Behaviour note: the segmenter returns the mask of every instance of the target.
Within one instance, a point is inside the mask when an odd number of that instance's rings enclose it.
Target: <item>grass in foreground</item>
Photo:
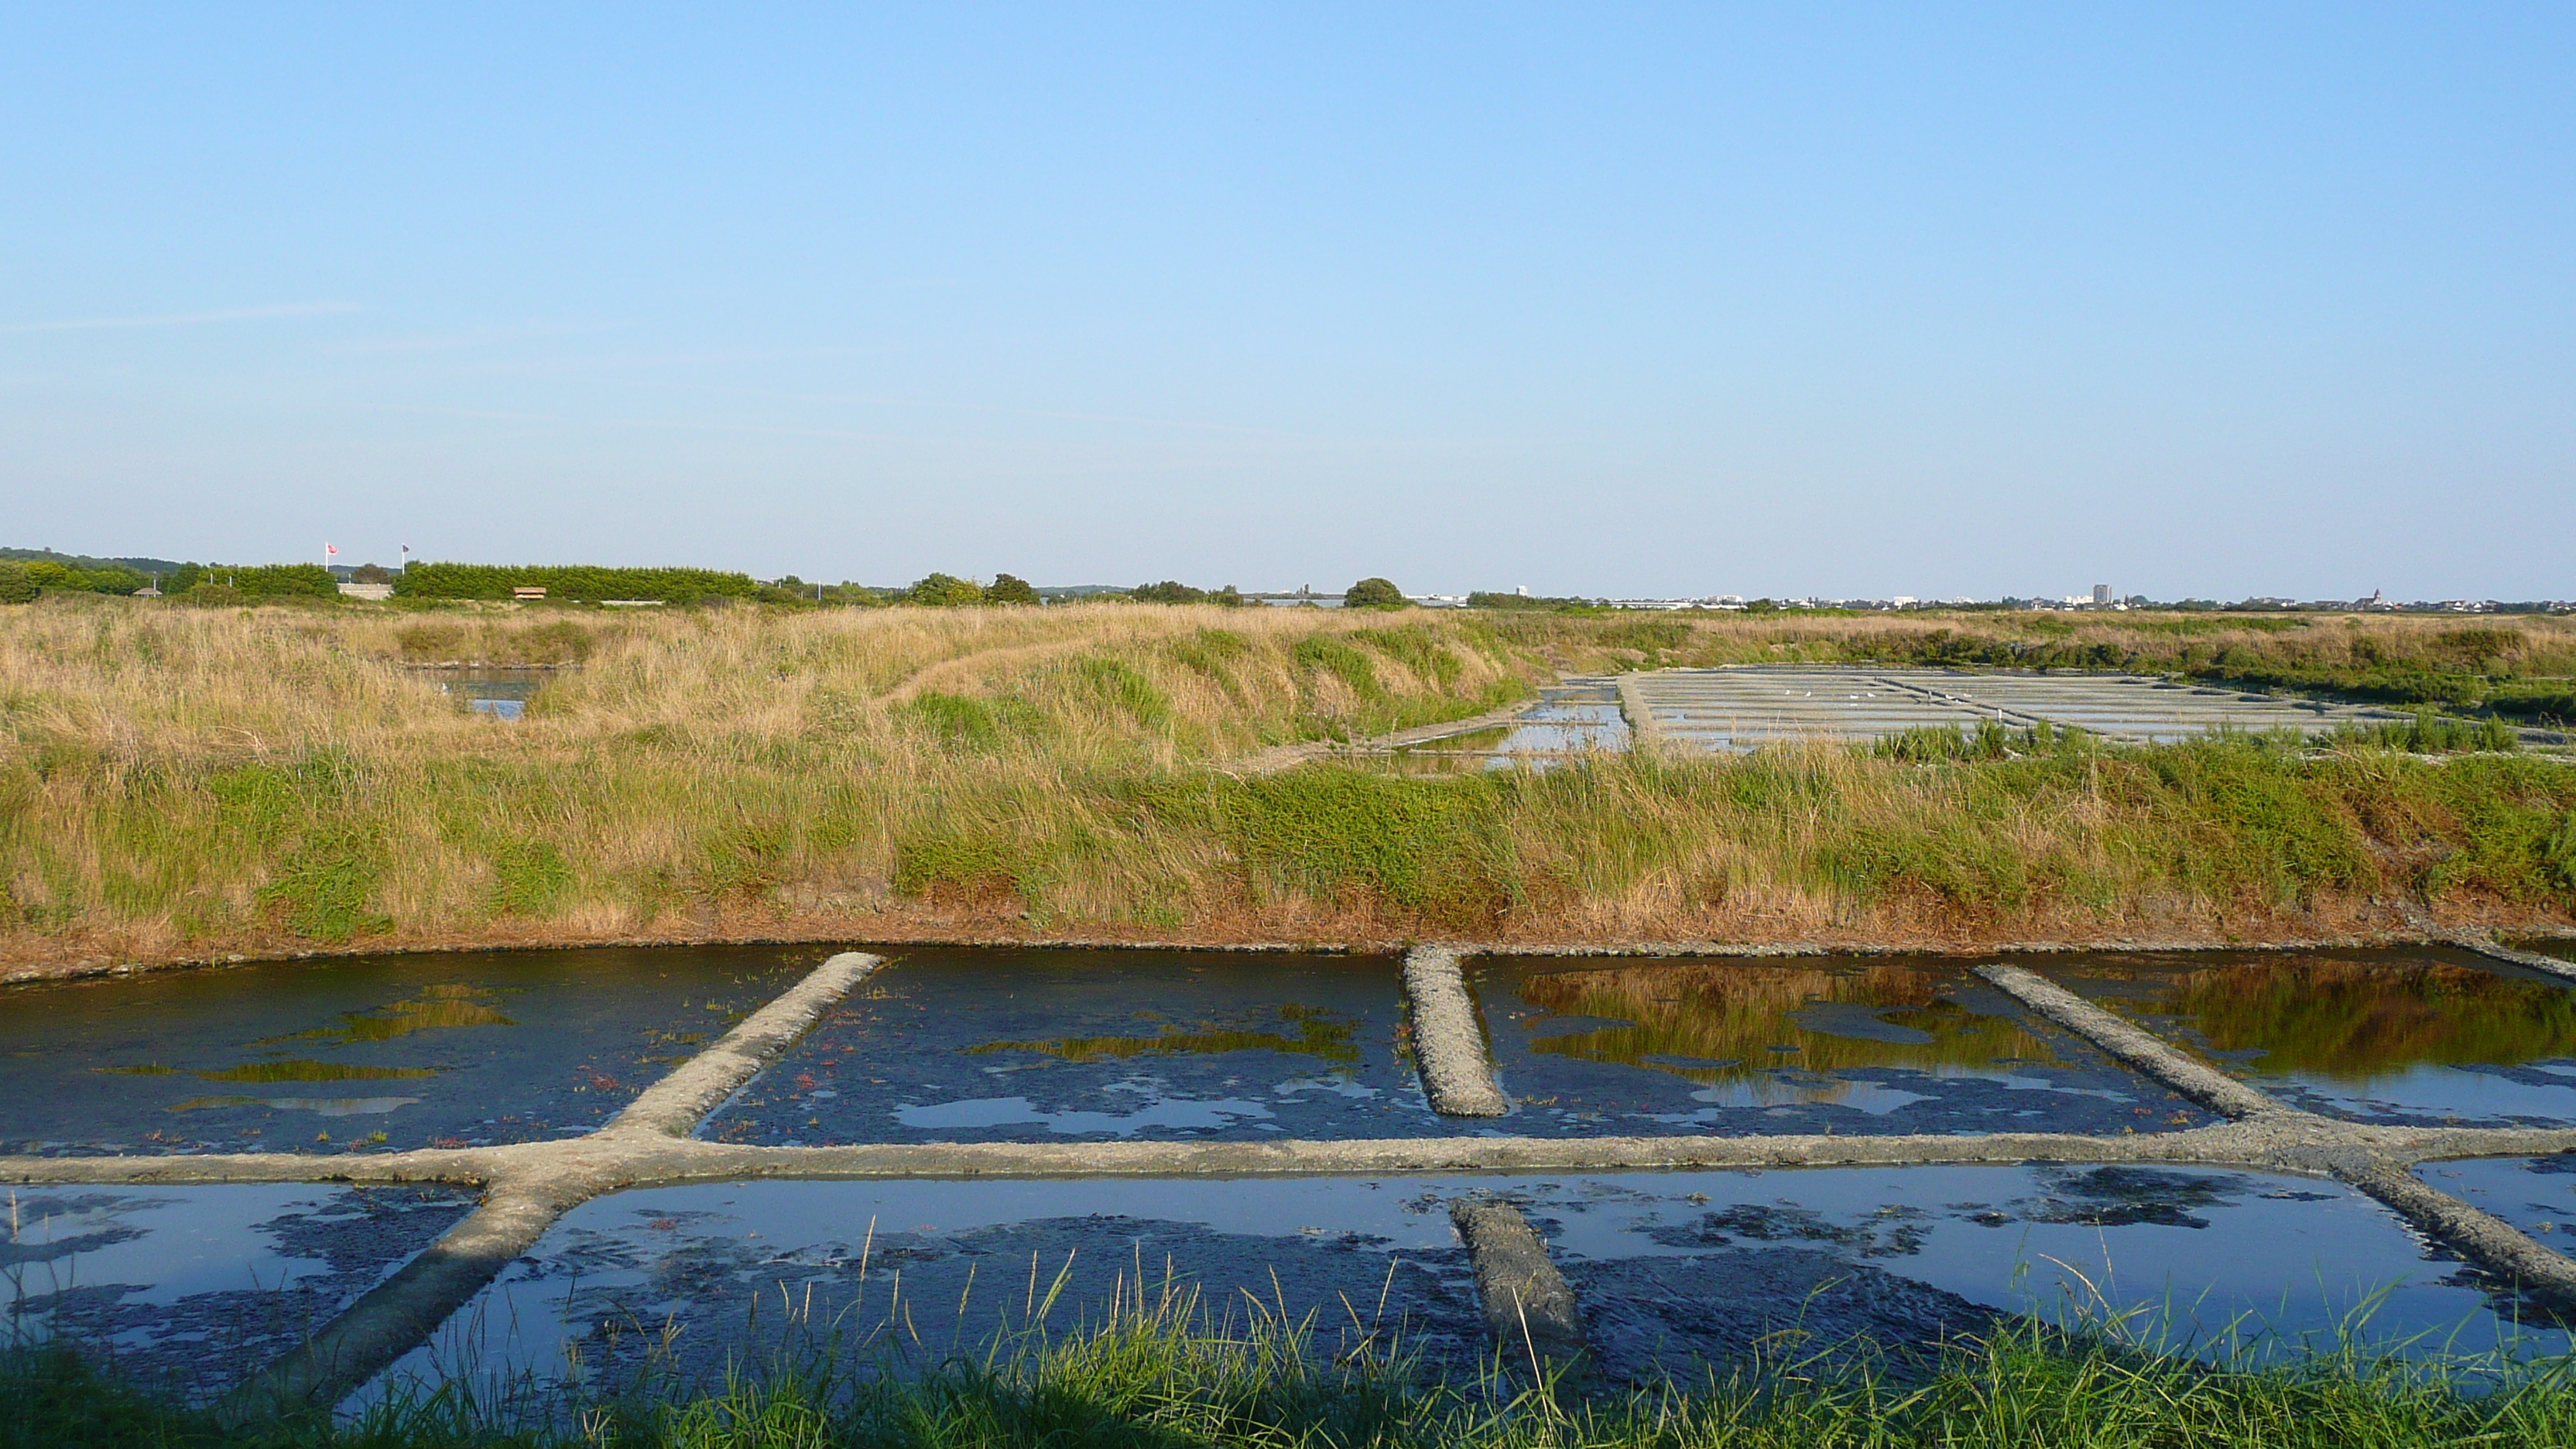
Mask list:
[[[468,1449],[586,1445],[721,1449],[822,1449],[826,1446],[1027,1446],[1031,1449],[1421,1447],[1425,1449],[1664,1449],[2031,1449],[2217,1449],[2428,1449],[2432,1446],[2561,1446],[2576,1444],[2576,1389],[2566,1360],[2511,1367],[2414,1362],[2348,1349],[2257,1369],[2145,1354],[2040,1324],[2005,1325],[1987,1340],[1949,1345],[1927,1372],[1892,1379],[1847,1356],[1839,1368],[1787,1365],[1685,1389],[1581,1392],[1571,1383],[1523,1393],[1499,1376],[1461,1386],[1424,1380],[1403,1359],[1364,1354],[1327,1362],[1293,1329],[1219,1333],[1152,1316],[1046,1344],[1003,1363],[956,1363],[910,1379],[859,1378],[809,1365],[695,1394],[587,1403],[557,1410],[549,1427],[509,1426],[444,1392],[383,1404],[354,1424],[227,1429],[207,1414],[168,1409],[55,1349],[0,1352],[0,1447],[148,1446],[159,1449],[307,1446],[320,1449]]]

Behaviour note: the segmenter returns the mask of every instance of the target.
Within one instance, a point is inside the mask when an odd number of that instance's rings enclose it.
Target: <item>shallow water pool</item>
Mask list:
[[[2350,1120],[2463,1125],[2576,1125],[2576,990],[2457,950],[2413,950],[2199,957],[2106,956],[2043,965],[2042,972],[2295,1105]]]
[[[2206,1344],[2229,1335],[2328,1336],[2378,1293],[2373,1333],[2459,1332],[2454,1346],[2547,1349],[2563,1338],[2524,1335],[2378,1205],[2331,1183],[2254,1173],[2190,1169],[1997,1167],[1349,1178],[720,1184],[624,1192],[577,1208],[402,1374],[505,1369],[578,1374],[596,1387],[662,1368],[696,1379],[818,1345],[875,1356],[889,1369],[982,1350],[1001,1333],[1099,1322],[1119,1304],[1176,1302],[1216,1323],[1266,1317],[1311,1324],[1321,1351],[1399,1340],[1458,1371],[1490,1350],[1449,1211],[1463,1197],[1498,1197],[1522,1207],[1576,1291],[1595,1356],[1615,1375],[1641,1379],[1736,1360],[1786,1332],[1819,1349],[1862,1335],[1899,1350],[1982,1329],[1999,1310],[2117,1317]]]
[[[1501,1082],[1517,1106],[1498,1126],[1517,1135],[1747,1134],[2175,1130],[2216,1120],[2179,1096],[2124,1067],[1970,975],[1956,959],[1843,957],[1754,960],[1483,958],[1469,964]]]
[[[530,1140],[595,1129],[655,1079],[810,970],[825,954],[818,948],[674,948],[420,954],[242,965],[0,988],[0,1151],[41,1155],[223,1151],[352,1151]]]
[[[121,1374],[189,1401],[210,1398],[278,1356],[417,1253],[471,1208],[471,1191],[437,1186],[345,1188],[311,1185],[73,1186],[16,1189],[8,1196],[8,1234],[0,1243],[0,1302],[5,1302],[7,1331],[25,1338],[66,1340],[116,1364]]]

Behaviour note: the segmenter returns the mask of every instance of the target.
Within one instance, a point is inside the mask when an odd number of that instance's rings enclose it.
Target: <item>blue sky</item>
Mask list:
[[[393,557],[704,564],[896,583],[933,569],[1040,580],[1332,586],[1383,572],[1413,590],[1978,596],[2036,592],[2571,597],[2576,582],[2576,6],[1126,7],[35,7],[0,10],[0,542],[230,560]]]

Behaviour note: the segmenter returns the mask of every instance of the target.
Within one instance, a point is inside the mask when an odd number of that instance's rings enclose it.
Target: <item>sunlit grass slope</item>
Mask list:
[[[1551,672],[1698,659],[1927,654],[1943,624],[1921,620],[1691,621],[1110,605],[1047,609],[730,610],[630,616],[515,610],[191,609],[104,598],[0,609],[0,956],[25,968],[299,949],[735,936],[1372,940],[1442,933],[1552,943],[1692,939],[1902,942],[2329,934],[2401,923],[2400,902],[2456,922],[2563,923],[2576,899],[2576,768],[2545,757],[2464,754],[2436,764],[2355,740],[2322,752],[2239,738],[2157,750],[2105,750],[2081,739],[2018,745],[2001,758],[1923,760],[1804,746],[1739,760],[1611,756],[1553,771],[1419,777],[1356,761],[1254,776],[1228,765],[1265,747],[1469,716],[1525,695]],[[516,724],[470,714],[408,665],[440,661],[570,664]],[[2487,665],[2558,669],[2571,631],[2539,621],[2489,627]],[[2351,658],[2355,627],[2386,657],[2431,658],[2443,621],[2315,622]],[[2138,619],[2117,626],[2134,642],[2229,638]],[[2304,637],[2263,619],[2243,647]]]

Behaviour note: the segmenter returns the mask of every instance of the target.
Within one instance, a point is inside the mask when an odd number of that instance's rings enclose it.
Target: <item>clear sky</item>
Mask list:
[[[118,7],[14,3],[0,20],[0,543],[227,560],[378,558],[690,563],[891,583],[926,573],[1326,588],[1382,572],[1415,591],[1806,594],[2121,593],[2571,597],[2576,582],[2576,5],[2497,5],[1103,6]]]

